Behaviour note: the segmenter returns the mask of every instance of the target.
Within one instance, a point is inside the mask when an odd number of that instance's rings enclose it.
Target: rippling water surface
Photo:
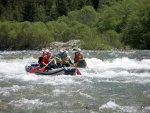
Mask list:
[[[10,51],[0,52],[0,111],[3,113],[149,113],[150,111],[150,51],[141,51],[136,50],[132,51],[83,51],[88,68],[84,69],[79,69],[83,75],[71,76],[72,75],[47,76],[37,75],[28,73],[24,70],[25,66],[28,62],[37,61],[38,56],[40,56],[40,51]],[[70,50],[70,54],[73,59],[73,54]],[[55,53],[55,51],[52,52]]]

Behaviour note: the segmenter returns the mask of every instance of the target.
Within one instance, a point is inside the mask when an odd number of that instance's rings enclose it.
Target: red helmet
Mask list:
[[[43,51],[43,56],[48,54],[47,53],[46,51]]]
[[[47,52],[47,55],[52,55],[52,53],[51,52]]]

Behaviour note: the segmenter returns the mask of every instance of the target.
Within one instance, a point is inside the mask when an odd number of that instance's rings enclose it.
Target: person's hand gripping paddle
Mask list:
[[[45,67],[44,65],[41,69],[41,72],[44,72],[46,67],[48,66],[48,64],[49,64],[56,58],[54,57]]]

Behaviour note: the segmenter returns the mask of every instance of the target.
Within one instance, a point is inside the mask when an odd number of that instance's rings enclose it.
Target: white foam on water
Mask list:
[[[25,89],[26,89],[26,86],[25,86],[11,85],[13,86],[5,87],[0,87],[0,96],[4,98],[11,97],[12,95],[12,93],[18,93],[20,90]]]
[[[0,72],[7,74],[7,73],[10,74],[15,74],[24,73],[25,71],[25,66],[28,61],[35,61],[35,60],[32,56],[31,58],[25,59],[21,59],[7,60],[2,60],[0,61],[1,67]]]
[[[125,58],[127,57],[121,58],[116,58],[111,60],[105,59],[107,60],[103,60],[96,58],[87,58],[85,59],[88,65],[88,68],[84,69],[77,68],[82,72],[81,76],[62,75],[56,76],[47,76],[31,74],[25,71],[25,65],[29,62],[37,61],[38,60],[32,57],[19,59],[3,59],[0,56],[0,62],[1,66],[0,71],[0,82],[4,84],[0,88],[0,96],[5,98],[11,98],[10,101],[9,103],[13,106],[18,109],[26,109],[28,110],[33,109],[37,109],[43,106],[57,106],[59,99],[57,101],[53,101],[53,99],[62,94],[63,95],[72,97],[73,93],[81,96],[81,102],[84,107],[88,104],[83,101],[85,99],[90,99],[94,101],[98,99],[100,95],[92,95],[98,93],[102,91],[97,85],[105,83],[110,82],[131,83],[145,84],[140,86],[143,88],[140,90],[145,91],[143,94],[145,98],[149,98],[149,90],[147,90],[150,82],[150,59],[146,59],[140,60]],[[48,102],[44,100],[40,100],[39,97],[35,98],[30,98],[30,99],[25,96],[24,97],[20,96],[13,98],[10,97],[12,92],[15,96],[19,95],[20,91],[27,91],[32,90],[34,95],[35,88],[41,88],[40,86],[44,87],[44,88],[48,86],[52,87],[51,93],[55,95],[52,100],[48,101]],[[115,111],[132,112],[130,113],[139,111],[138,105],[132,106],[132,102],[129,106],[120,106],[118,103],[105,99],[106,103],[101,103],[98,110],[101,111],[111,111],[113,110]],[[92,88],[94,89],[96,86],[95,92],[91,93],[87,92],[86,88]],[[43,93],[41,99],[51,95],[48,93]],[[143,109],[148,111],[150,109],[149,105]],[[66,100],[65,102],[70,104],[70,100]],[[4,53],[9,55],[9,52]],[[122,101],[121,105],[125,104]],[[114,94],[111,95],[113,99]],[[128,96],[127,94],[122,96]],[[121,97],[122,95],[117,94]],[[18,83],[13,83],[16,81]],[[4,100],[0,100],[0,102]],[[107,96],[107,89],[106,94]],[[44,89],[47,90],[49,89]],[[141,105],[144,103],[140,104]]]
[[[62,92],[62,94],[66,92],[65,90],[61,89],[57,89],[53,90],[53,93],[56,95],[61,94]]]
[[[112,101],[111,101],[107,102],[107,103],[102,105],[99,107],[99,111],[103,110],[104,109],[120,110],[118,111],[123,112],[134,113],[147,111],[147,113],[150,109],[150,106],[143,107],[141,108],[142,107],[132,106],[121,106]]]
[[[148,59],[141,60],[141,61],[133,59],[125,58],[117,58],[113,60],[109,61],[111,60],[102,61],[101,59],[94,58],[90,58],[92,59],[86,59],[86,60],[88,67],[87,71],[91,69],[91,72],[93,72],[93,74],[99,74],[101,76],[108,76],[106,77],[113,76],[111,77],[116,76],[136,76],[143,75],[141,76],[146,77],[150,76],[149,72],[150,70],[150,60]],[[141,74],[137,73],[134,73],[134,70],[137,71],[141,70],[145,70],[146,71]],[[132,71],[133,69],[133,72],[130,71]]]
[[[139,109],[138,111],[139,107],[133,106],[122,106],[121,109],[122,112],[133,113],[138,113],[139,111]],[[145,112],[142,112],[142,109],[140,113],[143,113]]]
[[[79,93],[80,95],[88,99],[96,100],[95,99],[95,98],[90,95],[80,92]]]
[[[114,102],[110,101],[105,104],[99,107],[99,111],[101,109],[113,109],[114,110],[118,108],[120,109],[122,107],[120,106]]]
[[[149,59],[145,59],[141,61],[139,61],[134,59],[124,58],[117,58],[113,60],[109,61],[111,60],[102,61],[101,59],[94,58],[90,58],[92,59],[86,59],[88,67],[89,68],[103,69],[116,68],[131,69],[150,69],[149,64],[150,66],[150,61]]]
[[[26,72],[25,69],[25,65],[29,62],[35,62],[38,60],[31,57],[29,58],[18,59],[4,60],[0,60],[1,67],[0,69],[0,73],[3,73],[0,76],[1,77],[8,79],[20,79],[24,81],[38,81],[39,84],[51,84],[55,85],[64,84],[77,84],[79,83],[75,80],[77,77],[83,79],[81,78],[85,76],[90,77],[111,78],[118,77],[130,77],[137,76],[138,78],[142,77],[143,78],[150,77],[150,75],[148,71],[150,68],[150,59],[144,59],[140,61],[138,60],[126,58],[117,58],[113,60],[103,60],[95,58],[87,58],[85,59],[87,63],[88,67],[89,68],[83,69],[78,68],[80,71],[82,75],[81,76],[77,75],[78,76],[72,76],[62,75],[50,77],[51,76],[46,76],[31,74]],[[138,73],[130,72],[130,70],[146,70],[146,71],[142,73]],[[148,79],[147,82],[150,82],[150,79]]]
[[[42,102],[42,100],[38,99],[30,99],[32,100],[25,98],[23,98],[19,100],[14,100],[10,102],[9,103],[9,104],[14,105],[15,105],[16,108],[28,109],[28,110],[32,109],[36,109],[42,106],[53,106],[54,104],[58,104],[58,101],[55,101],[50,103]]]

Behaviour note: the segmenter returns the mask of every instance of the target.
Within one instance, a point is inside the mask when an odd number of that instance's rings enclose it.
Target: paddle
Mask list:
[[[41,70],[41,72],[44,72],[45,69],[48,65],[49,64],[56,58],[54,57],[47,65],[42,67]]]
[[[77,75],[82,75],[80,71],[78,71],[80,70],[76,68]],[[74,65],[70,64],[72,67],[76,67]]]
[[[77,75],[82,75],[80,71],[78,71],[80,70],[76,68]]]
[[[33,73],[40,67],[38,65],[37,67],[33,68],[28,72]]]

